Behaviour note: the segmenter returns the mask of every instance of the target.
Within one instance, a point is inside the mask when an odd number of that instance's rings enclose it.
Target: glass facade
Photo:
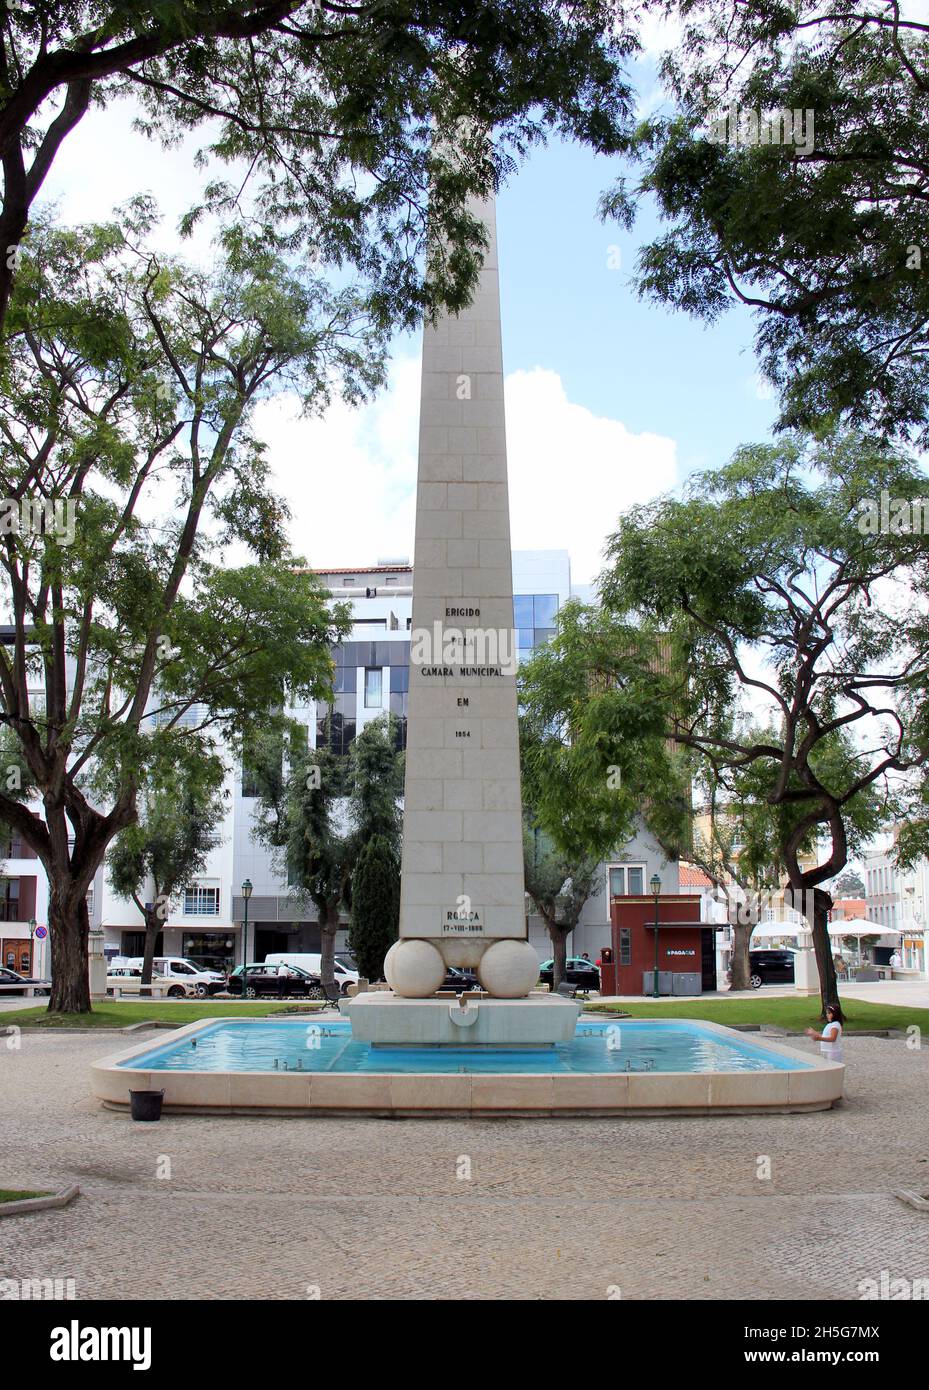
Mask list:
[[[519,660],[525,659],[535,648],[547,641],[554,635],[559,603],[557,594],[515,594],[514,599],[514,623],[517,641],[517,656]]]
[[[408,688],[409,641],[348,641],[330,650],[335,667],[333,684],[335,696],[332,705],[319,707],[316,725],[316,747],[325,747],[339,755],[347,753],[357,733],[357,703],[359,693],[363,695],[364,709],[387,709],[399,719],[398,747],[406,748],[406,728]],[[384,689],[383,668],[389,668],[388,690]],[[363,670],[363,683],[359,692],[359,668]]]
[[[364,703],[366,709],[382,709],[382,669],[378,667],[370,667],[365,669]]]

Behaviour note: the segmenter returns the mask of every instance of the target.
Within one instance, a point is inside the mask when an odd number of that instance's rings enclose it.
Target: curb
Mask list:
[[[904,1189],[894,1189],[892,1195],[905,1204],[918,1211],[923,1212],[929,1212],[929,1199],[916,1192]]]
[[[9,1217],[47,1210],[61,1208],[71,1203],[79,1194],[81,1189],[76,1185],[71,1185],[53,1194],[46,1196],[15,1201],[0,1203],[0,1218]]]

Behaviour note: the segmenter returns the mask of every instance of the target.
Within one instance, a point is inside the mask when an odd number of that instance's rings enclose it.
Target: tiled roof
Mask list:
[[[712,888],[712,882],[704,872],[695,866],[681,862],[679,866],[679,882],[681,889],[688,888]]]

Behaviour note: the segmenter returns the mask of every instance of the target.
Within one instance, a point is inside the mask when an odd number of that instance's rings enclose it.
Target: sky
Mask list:
[[[620,163],[559,141],[535,151],[497,198],[512,541],[516,549],[568,549],[575,583],[591,582],[600,570],[602,547],[623,509],[679,486],[692,470],[722,465],[739,445],[763,439],[770,431],[776,404],[758,373],[752,350],[753,323],[747,310],[736,308],[711,327],[637,298],[629,282],[639,249],[661,226],[648,208],[630,233],[599,221],[597,200],[621,172]],[[296,550],[316,567],[371,565],[380,556],[412,555],[418,416],[419,337],[407,334],[395,340],[387,385],[374,403],[353,411],[336,402],[321,421],[302,421],[286,396],[260,404],[257,420],[277,482],[293,511],[292,540]],[[66,221],[104,219],[115,204],[142,190],[154,193],[165,214],[161,237],[165,246],[178,250],[173,228],[200,186],[188,145],[165,153],[132,131],[130,107],[91,112],[64,145],[44,191]],[[643,107],[656,101],[655,32],[648,33],[649,52],[635,70]]]

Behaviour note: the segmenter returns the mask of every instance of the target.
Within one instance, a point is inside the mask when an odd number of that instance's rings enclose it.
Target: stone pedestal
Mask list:
[[[456,1000],[432,998],[410,999],[387,993],[368,994],[341,1001],[339,1011],[351,1021],[353,1038],[376,1046],[415,1047],[442,1045],[468,1048],[483,1047],[542,1047],[573,1038],[581,1005],[572,1000],[540,993],[517,999],[470,999]]]
[[[794,985],[795,991],[801,994],[811,996],[820,994],[820,983],[815,953],[812,948],[799,949],[794,956],[794,964],[795,974]]]

